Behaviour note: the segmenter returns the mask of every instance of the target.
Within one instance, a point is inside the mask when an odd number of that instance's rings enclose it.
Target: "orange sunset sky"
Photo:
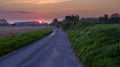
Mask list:
[[[26,21],[37,20],[41,20],[45,22],[49,22],[53,20],[52,19],[56,17],[60,19],[63,19],[65,15],[77,14],[81,16],[79,17],[97,17],[101,16],[105,14],[120,13],[120,0],[0,0],[0,18],[4,18],[8,20],[11,23],[18,21]]]

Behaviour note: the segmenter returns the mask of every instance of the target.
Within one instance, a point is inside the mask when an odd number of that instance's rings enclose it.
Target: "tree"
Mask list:
[[[10,24],[6,21],[8,20],[2,19],[0,19],[0,25],[3,26],[9,25]]]
[[[64,25],[64,29],[67,29],[76,25],[76,23],[80,21],[79,18],[79,16],[77,15],[68,15],[66,16],[65,17],[65,18],[63,22],[64,22],[63,25],[64,23],[63,27]]]
[[[103,24],[103,17],[102,16],[98,18],[101,24],[102,22]]]
[[[66,16],[64,21],[67,22],[71,22],[72,17],[70,16]]]
[[[67,16],[66,16],[64,21],[67,22],[73,23],[79,21],[79,16],[77,15],[73,16],[75,15],[70,15],[72,16],[69,15]]]
[[[110,21],[113,23],[120,23],[120,14],[116,13],[112,14],[110,17]]]
[[[58,19],[57,18],[53,19],[53,20],[52,24],[55,25],[58,23]]]
[[[53,18],[53,23],[59,22],[58,21],[58,19],[56,17],[54,20]]]
[[[100,23],[108,23],[109,22],[109,18],[108,14],[106,14],[102,17],[97,18],[99,19]]]
[[[54,19],[53,20],[53,21],[51,25],[53,25],[57,27],[61,27],[61,22],[57,20],[59,19],[56,18]]]
[[[103,20],[104,18],[104,20],[106,24],[109,20],[109,18],[108,14],[105,14]]]

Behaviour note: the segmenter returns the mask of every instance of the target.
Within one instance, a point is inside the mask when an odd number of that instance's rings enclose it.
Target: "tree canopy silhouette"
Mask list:
[[[120,23],[120,14],[116,13],[112,14],[110,17],[110,21],[113,23]]]

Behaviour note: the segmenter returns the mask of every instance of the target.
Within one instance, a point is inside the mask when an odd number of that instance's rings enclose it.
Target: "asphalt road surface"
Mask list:
[[[83,67],[81,63],[78,60],[70,47],[70,45],[67,34],[60,29],[56,29],[52,31],[54,32],[48,36],[46,36],[46,37],[35,42],[23,48],[22,48],[10,53],[7,55],[0,58],[0,67]]]

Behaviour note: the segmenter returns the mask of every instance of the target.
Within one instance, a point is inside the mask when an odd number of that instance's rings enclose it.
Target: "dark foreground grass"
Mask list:
[[[46,28],[42,29],[38,31],[30,32],[15,36],[9,37],[11,38],[1,39],[0,42],[0,56],[2,56],[10,52],[22,47],[31,43],[47,35],[51,33],[53,31],[49,28]]]
[[[76,53],[82,63],[83,62],[86,66],[87,67],[120,67],[120,24],[101,24],[103,25],[98,25],[90,26],[82,28],[77,28],[69,29],[68,31],[71,43],[72,43],[72,47]]]

